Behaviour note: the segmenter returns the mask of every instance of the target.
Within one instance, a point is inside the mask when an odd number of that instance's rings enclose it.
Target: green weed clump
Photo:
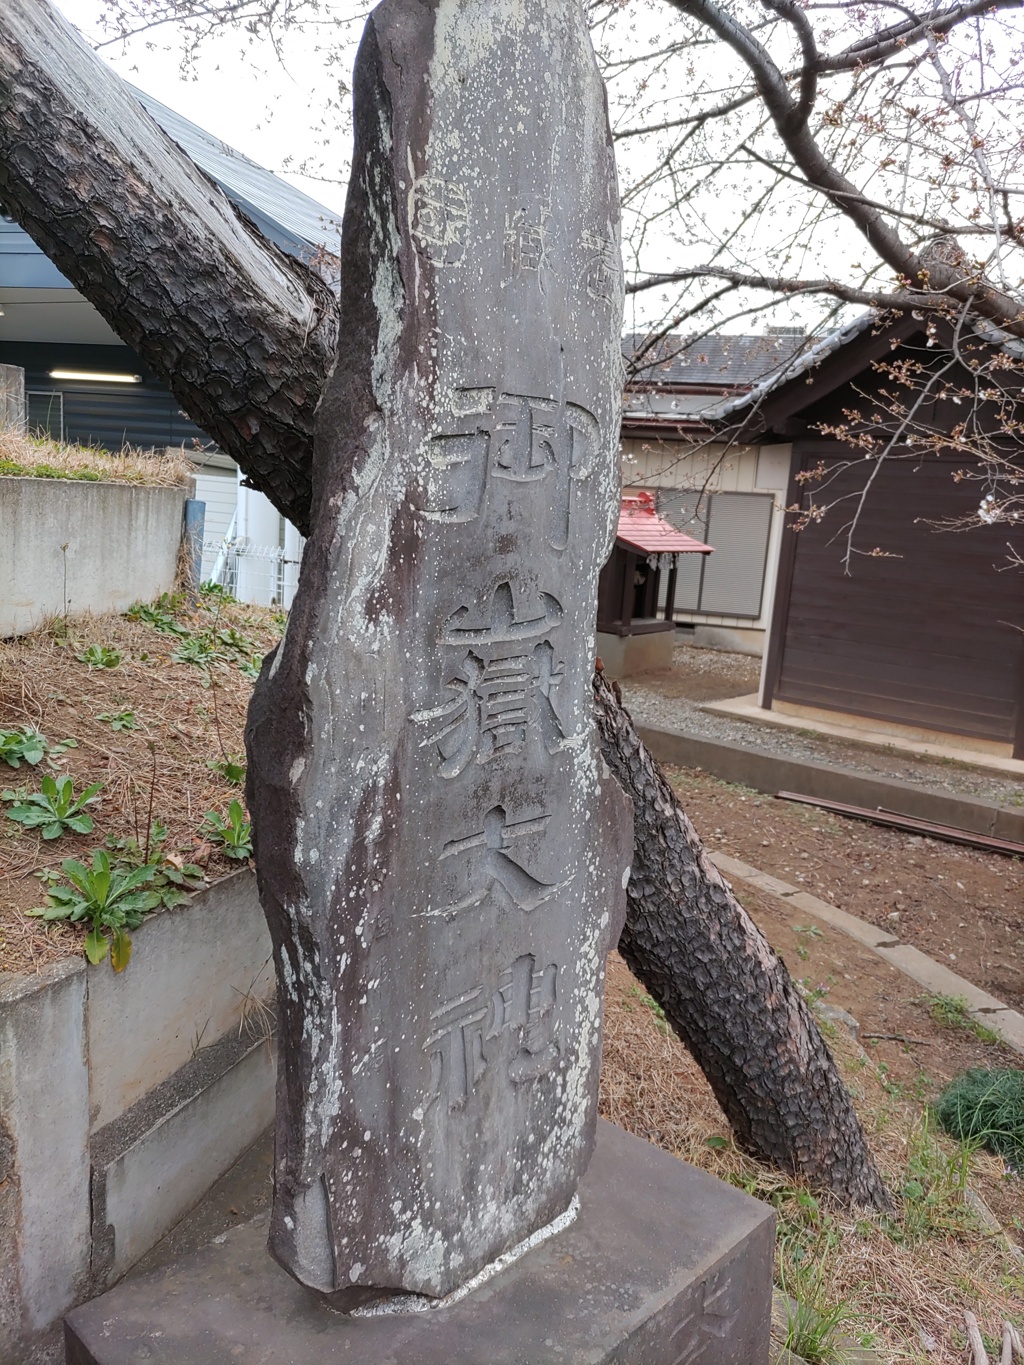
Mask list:
[[[855,1325],[852,1305],[838,1293],[825,1267],[831,1250],[832,1232],[826,1228],[813,1233],[794,1233],[786,1229],[784,1220],[777,1248],[778,1276],[784,1297],[783,1347],[810,1365],[845,1365],[849,1358],[846,1346],[851,1339],[845,1334]]]
[[[202,832],[211,843],[218,847],[223,854],[231,859],[246,860],[253,855],[251,823],[246,820],[243,806],[236,798],[230,802],[227,816],[213,810],[206,812]]]
[[[921,998],[920,1002],[926,1005],[933,1020],[937,1023],[946,1027],[963,1029],[974,1034],[981,1041],[988,1044],[994,1044],[1000,1041],[999,1034],[971,1015],[969,1003],[966,997],[941,994],[932,994]]]
[[[9,766],[16,769],[24,762],[33,766],[38,765],[45,756],[52,760],[59,758],[68,748],[77,748],[77,740],[68,737],[56,744],[51,744],[41,732],[34,727],[16,727],[11,729],[0,728],[0,758]]]
[[[0,475],[54,479],[65,479],[96,482],[101,480],[101,475],[96,469],[59,469],[50,463],[24,464],[15,461],[3,459],[0,463]]]
[[[1024,1070],[1010,1068],[996,1069],[973,1068],[950,1081],[935,1105],[936,1118],[943,1129],[956,1139],[984,1145],[1002,1158],[1019,1174],[1024,1174]]]
[[[111,669],[117,668],[122,660],[122,655],[117,649],[103,645],[91,644],[80,653],[75,654],[76,659],[92,668]]]
[[[0,800],[12,804],[7,813],[9,819],[16,821],[28,829],[39,828],[43,839],[52,841],[68,831],[79,834],[89,834],[94,827],[93,817],[84,808],[96,800],[103,783],[94,783],[77,796],[74,792],[72,777],[65,775],[55,778],[49,775],[43,775],[39,792],[7,790],[0,794]]]

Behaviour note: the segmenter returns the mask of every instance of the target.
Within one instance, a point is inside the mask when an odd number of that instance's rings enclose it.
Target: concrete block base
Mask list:
[[[410,1314],[355,1318],[336,1314],[271,1261],[265,1250],[267,1215],[229,1232],[199,1252],[148,1276],[131,1278],[66,1318],[67,1365],[233,1365],[241,1359],[249,1365],[324,1365],[344,1361],[368,1365],[578,1365],[766,1365],[769,1346],[774,1216],[770,1208],[603,1122],[593,1160],[580,1188],[580,1212],[575,1222],[451,1307]]]
[[[206,1048],[154,1091],[94,1137],[91,1145],[93,1238],[92,1253],[93,1282],[96,1290],[117,1280],[196,1204],[211,1186],[273,1121],[275,1062],[272,1040],[253,1041],[235,1033]]]
[[[620,636],[597,632],[597,652],[609,676],[617,679],[652,671],[664,671],[672,668],[673,648],[678,641],[674,629],[641,634]]]
[[[745,654],[754,657],[762,657],[767,631],[757,628],[731,627],[696,624],[691,643],[696,647]]]

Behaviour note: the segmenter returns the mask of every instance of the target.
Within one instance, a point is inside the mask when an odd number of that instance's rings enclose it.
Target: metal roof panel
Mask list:
[[[323,246],[335,256],[340,252],[340,216],[138,88],[130,86],[133,94],[161,127],[244,211],[255,209],[254,218],[262,215],[285,230],[285,234],[295,240],[291,250],[303,244],[314,251]],[[288,249],[289,243],[283,240],[278,243]]]

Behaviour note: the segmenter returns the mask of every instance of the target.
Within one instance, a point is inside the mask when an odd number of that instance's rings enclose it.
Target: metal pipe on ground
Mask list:
[[[984,850],[1015,856],[1024,856],[1024,844],[995,838],[959,828],[919,819],[879,807],[874,810],[838,802],[825,800],[787,791],[780,791],[776,793],[777,799],[813,806],[823,810],[883,826]]]

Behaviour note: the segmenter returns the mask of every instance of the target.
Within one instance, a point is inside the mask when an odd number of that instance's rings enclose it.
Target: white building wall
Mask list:
[[[237,473],[233,470],[204,470],[196,474],[196,498],[205,503],[204,543],[201,576],[203,581],[208,580],[213,570],[220,545],[228,534],[236,510],[238,499]]]
[[[717,493],[769,494],[773,499],[759,615],[755,617],[677,610],[676,621],[716,627],[765,632],[770,621],[784,522],[784,508],[792,446],[725,445],[719,442],[664,441],[651,438],[631,438],[621,442],[623,491],[659,490],[659,503],[671,515],[672,493],[679,494],[679,503]],[[714,545],[713,531],[709,533],[710,544]]]
[[[229,468],[205,468],[196,475],[196,497],[206,502],[202,579],[207,582],[217,571],[218,580],[241,601],[289,609],[295,594],[304,540],[295,527],[285,519],[262,493],[242,486],[242,472],[233,465]]]
[[[281,604],[279,552],[283,549],[285,519],[263,494],[242,485],[243,474],[238,472],[238,514],[236,529],[239,548],[235,594],[241,601],[264,605]]]
[[[728,492],[770,495],[773,499],[760,612],[757,617],[677,611],[677,621],[715,627],[765,632],[770,621],[784,522],[784,507],[791,452],[791,445],[763,446],[629,439],[621,442],[623,491],[659,490],[663,499],[677,491],[681,499]],[[204,469],[197,476],[197,496],[207,503],[203,577],[211,574],[217,551],[233,520],[239,551],[233,562],[233,590],[240,600],[289,608],[295,593],[304,539],[261,493],[241,486],[241,471]]]

